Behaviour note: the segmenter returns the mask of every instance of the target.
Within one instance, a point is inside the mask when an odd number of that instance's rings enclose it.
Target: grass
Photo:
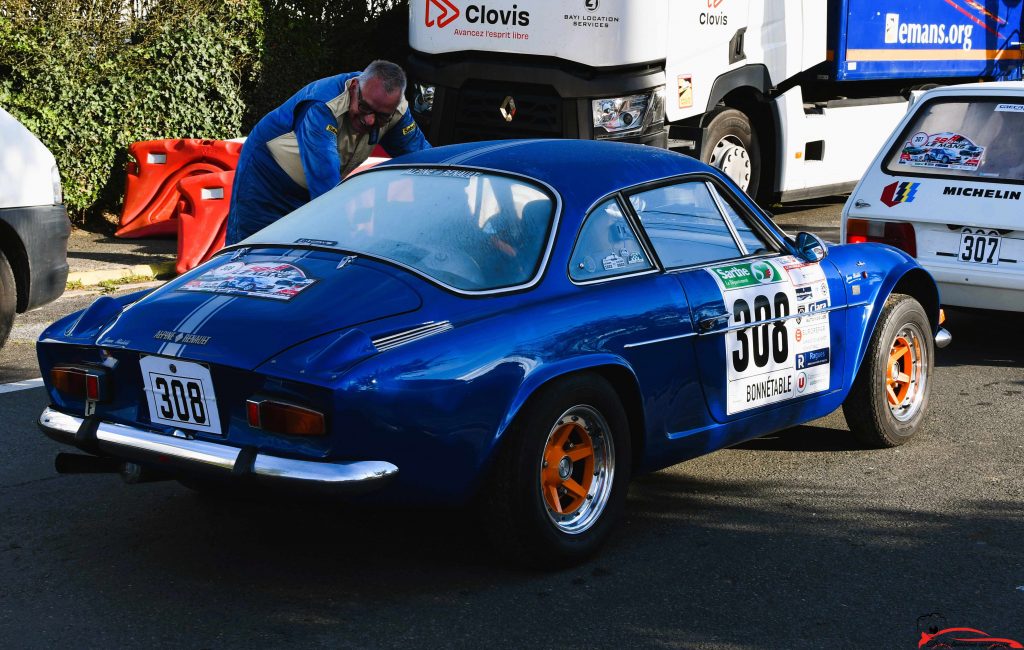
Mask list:
[[[98,284],[103,294],[107,294],[115,292],[122,285],[132,284],[152,281],[153,277],[138,275],[129,275],[114,279],[102,281]]]
[[[75,280],[66,282],[66,290],[78,290],[84,288],[84,284],[79,280]]]

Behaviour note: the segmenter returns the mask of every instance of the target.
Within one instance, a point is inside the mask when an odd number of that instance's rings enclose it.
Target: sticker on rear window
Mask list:
[[[180,287],[178,291],[193,291],[284,300],[290,300],[307,288],[317,282],[317,279],[307,277],[301,269],[289,263],[257,263],[229,262],[204,273]]]
[[[481,175],[479,172],[459,169],[425,168],[413,168],[402,173],[405,175],[430,176],[435,177],[471,178]]]
[[[998,104],[995,109],[996,112],[1005,112],[1024,113],[1024,104]]]
[[[931,134],[919,132],[906,142],[897,162],[901,165],[940,169],[946,169],[977,172],[986,148],[978,145],[968,137],[958,133],[946,132]]]

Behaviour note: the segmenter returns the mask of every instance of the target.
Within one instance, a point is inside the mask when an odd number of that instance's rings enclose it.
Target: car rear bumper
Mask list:
[[[381,488],[398,474],[396,465],[382,461],[358,461],[332,462],[290,459],[219,443],[169,436],[115,423],[69,415],[47,407],[40,416],[38,424],[46,435],[59,442],[72,445],[87,452],[121,458],[127,461],[146,463],[162,468],[172,468],[238,479],[250,478],[266,483],[311,487],[342,494],[357,494]]]
[[[922,263],[925,269],[931,273],[939,287],[942,305],[1009,311],[1024,312],[1024,274],[1015,269],[1011,271],[1001,269],[970,267],[963,265],[942,265],[931,263]]]

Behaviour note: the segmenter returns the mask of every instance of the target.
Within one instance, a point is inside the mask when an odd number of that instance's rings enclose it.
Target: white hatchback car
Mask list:
[[[951,86],[930,90],[921,95],[887,141],[843,207],[841,237],[845,243],[884,242],[909,252],[936,278],[943,305],[1024,312],[1024,81]]]

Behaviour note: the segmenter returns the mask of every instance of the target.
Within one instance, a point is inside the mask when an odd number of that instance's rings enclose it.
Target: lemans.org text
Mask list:
[[[925,44],[948,45],[960,45],[963,49],[968,50],[972,48],[971,36],[974,26],[967,24],[957,24],[949,25],[930,23],[912,23],[900,22],[899,14],[886,14],[885,35],[885,44]]]

